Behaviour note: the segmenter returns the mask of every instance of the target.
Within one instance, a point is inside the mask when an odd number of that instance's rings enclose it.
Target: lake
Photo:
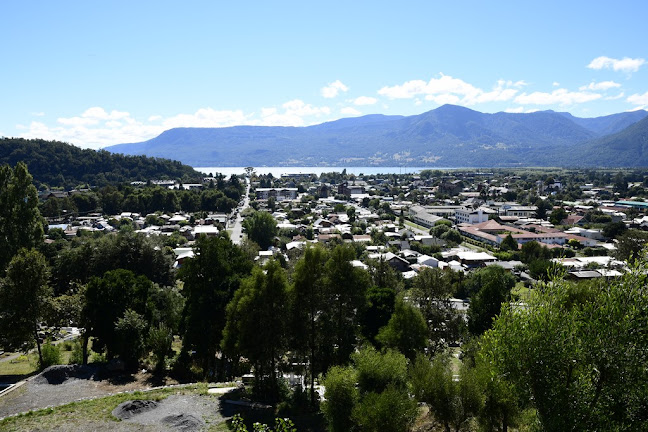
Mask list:
[[[341,172],[346,169],[347,174],[361,175],[360,174],[368,175],[385,174],[406,174],[419,173],[422,169],[446,170],[458,168],[418,167],[324,167],[320,166],[316,167],[267,167],[254,167],[256,174],[271,174],[275,177],[279,177],[283,174],[308,174],[313,173],[319,175],[326,172]],[[221,173],[227,177],[233,174],[244,174],[246,167],[193,167],[198,171],[208,174]]]

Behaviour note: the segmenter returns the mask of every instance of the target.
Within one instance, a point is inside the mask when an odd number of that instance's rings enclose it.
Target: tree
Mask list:
[[[179,278],[185,282],[182,292],[185,297],[185,304],[182,316],[180,331],[183,336],[183,353],[194,351],[194,357],[202,368],[204,377],[208,377],[216,372],[216,355],[220,348],[225,321],[226,308],[240,284],[241,279],[250,274],[252,263],[243,251],[231,242],[225,233],[212,238],[200,237],[195,246],[195,256],[184,263],[179,272]],[[222,367],[218,372],[223,373]]]
[[[461,367],[458,381],[453,380],[453,372],[447,357],[443,355],[438,355],[431,361],[421,353],[416,359],[411,369],[412,385],[413,392],[417,400],[426,402],[437,420],[442,423],[446,432],[450,432],[452,427],[458,432],[464,427],[468,420],[479,412],[482,405],[481,392],[475,371],[465,366]]]
[[[549,220],[552,224],[557,225],[559,225],[563,220],[567,218],[568,215],[566,211],[563,207],[560,207],[553,209],[550,215]]]
[[[144,276],[136,276],[133,272],[122,269],[105,272],[102,278],[93,277],[87,285],[85,292],[85,304],[82,312],[83,322],[86,329],[85,338],[86,343],[89,336],[94,337],[93,350],[101,352],[106,349],[108,359],[116,355],[126,355],[125,360],[129,361],[134,360],[129,356],[128,349],[123,348],[128,332],[124,331],[120,332],[116,327],[118,320],[125,317],[125,313],[130,309],[139,315],[145,315],[148,296],[153,287],[152,282]],[[136,320],[132,315],[124,324],[124,328]],[[132,335],[138,338],[142,335]]]
[[[306,248],[302,257],[296,264],[293,276],[294,283],[290,292],[292,317],[292,332],[294,336],[292,344],[299,352],[305,352],[308,358],[311,404],[315,405],[315,394],[314,383],[317,373],[324,372],[322,368],[319,348],[324,338],[324,327],[318,318],[328,306],[328,299],[324,277],[324,270],[328,257],[327,250],[320,246]]]
[[[617,222],[613,222],[605,225],[601,233],[607,238],[612,239],[616,238],[622,234],[627,231],[627,227],[624,222],[621,221]]]
[[[243,221],[243,225],[250,239],[259,244],[262,250],[265,250],[272,245],[274,237],[277,235],[277,223],[270,213],[261,211],[257,211]]]
[[[645,247],[648,240],[648,232],[634,229],[629,229],[619,236],[618,237],[617,248],[615,252],[615,255],[617,259],[631,262],[640,257],[642,251]]]
[[[551,253],[546,247],[535,241],[530,241],[523,244],[521,248],[521,253],[520,257],[522,262],[528,264],[535,260],[547,260],[551,258]]]
[[[48,285],[49,270],[44,256],[35,250],[21,249],[12,259],[7,268],[6,276],[0,283],[0,345],[6,348],[21,349],[37,345],[40,365],[44,364],[38,332],[39,324],[46,314],[48,303],[51,297],[51,291]]]
[[[517,242],[512,236],[510,232],[509,233],[504,239],[500,245],[500,249],[504,251],[518,251],[519,247]]]
[[[324,333],[327,338],[324,342],[324,348],[329,351],[323,354],[328,357],[325,361],[325,367],[331,364],[345,364],[356,347],[357,337],[359,333],[360,321],[365,303],[365,296],[370,283],[369,274],[364,270],[354,267],[350,262],[355,259],[355,252],[352,246],[346,245],[338,245],[333,250],[328,261],[325,266],[325,279],[328,307],[324,310],[321,318],[325,327]]]
[[[287,347],[288,307],[287,282],[285,272],[277,261],[271,260],[264,266],[263,270],[258,267],[253,268],[252,275],[243,280],[233,299],[227,307],[227,321],[223,334],[222,346],[225,352],[234,357],[244,356],[254,365],[255,385],[256,391],[274,400],[278,397],[277,366]]]
[[[414,286],[411,293],[412,302],[419,307],[428,326],[428,336],[430,352],[434,354],[441,351],[447,347],[449,343],[454,342],[459,339],[463,321],[450,302],[454,289],[452,282],[453,274],[437,268],[424,268],[414,280]]]
[[[146,340],[148,324],[142,315],[131,309],[127,309],[122,316],[115,323],[114,327],[117,339],[116,352],[130,369],[135,369],[146,350]]]
[[[492,330],[485,333],[482,355],[498,376],[506,376],[515,386],[517,394],[534,406],[543,430],[639,430],[645,427],[648,416],[646,409],[648,398],[645,388],[648,372],[645,367],[648,344],[648,293],[646,289],[646,262],[641,258],[629,273],[620,280],[600,283],[596,286],[579,284],[573,285],[561,280],[554,280],[530,298],[525,308],[504,307]]]
[[[329,370],[324,378],[323,383],[325,387],[325,399],[321,408],[328,423],[330,432],[345,432],[352,431],[354,424],[351,417],[354,407],[358,401],[359,395],[356,385],[357,379],[357,373],[355,369],[351,367],[334,366]]]
[[[4,274],[5,269],[14,255],[22,248],[31,249],[39,246],[43,239],[43,222],[38,209],[38,193],[32,182],[32,177],[29,173],[25,164],[20,161],[13,170],[9,165],[0,166],[0,276]]]
[[[324,378],[326,400],[321,407],[329,423],[332,432],[358,430],[376,432],[380,431],[395,432],[404,432],[409,430],[417,415],[417,403],[408,393],[407,385],[408,379],[406,357],[395,351],[379,352],[371,348],[363,348],[352,356],[354,367],[332,367]]]
[[[419,309],[399,298],[396,301],[394,312],[386,326],[381,329],[376,339],[386,348],[396,349],[404,355],[412,362],[418,353],[423,352],[427,345],[427,339],[428,331],[427,326],[422,314]]]
[[[394,289],[390,287],[371,286],[366,293],[366,306],[362,315],[361,322],[361,329],[363,337],[373,344],[377,343],[375,339],[380,329],[387,325],[394,311],[396,297],[396,293]]]
[[[472,335],[480,335],[490,328],[491,328],[493,320],[500,312],[503,303],[510,301],[510,296],[511,290],[515,285],[515,278],[508,272],[499,266],[489,266],[473,273],[466,284],[477,287],[476,293],[471,297],[470,306],[468,313],[468,329]]]

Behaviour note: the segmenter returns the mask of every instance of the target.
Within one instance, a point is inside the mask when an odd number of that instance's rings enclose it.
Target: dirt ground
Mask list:
[[[160,382],[147,373],[139,373],[132,375],[109,374],[96,368],[76,366],[55,366],[30,379],[23,385],[0,398],[0,418],[27,411],[56,406],[88,398],[100,397],[125,391],[144,390],[163,385],[178,384],[172,381]],[[82,424],[70,424],[58,427],[58,431],[100,430],[121,431],[149,430],[154,431],[198,431],[206,429],[210,424],[219,423],[225,420],[220,413],[220,401],[214,397],[203,397],[196,395],[172,395],[158,403],[155,407],[146,411],[137,413],[116,423],[89,422]]]

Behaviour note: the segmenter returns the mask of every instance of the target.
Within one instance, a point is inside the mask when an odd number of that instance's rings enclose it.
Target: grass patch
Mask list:
[[[19,432],[37,430],[50,430],[65,426],[66,430],[83,429],[84,424],[95,422],[119,422],[117,418],[113,417],[111,413],[121,403],[130,400],[136,399],[160,401],[173,394],[188,394],[207,395],[206,383],[178,388],[167,388],[144,392],[139,391],[114,395],[96,399],[74,402],[57,407],[31,411],[25,414],[0,420],[0,431],[14,431]],[[213,429],[217,431],[228,429]]]
[[[14,359],[0,362],[0,376],[26,376],[32,374],[37,370],[38,356],[34,352],[27,355],[23,354]]]
[[[404,224],[409,226],[415,228],[425,231],[426,233],[429,232],[430,228],[417,224],[407,219],[405,219],[404,222]]]

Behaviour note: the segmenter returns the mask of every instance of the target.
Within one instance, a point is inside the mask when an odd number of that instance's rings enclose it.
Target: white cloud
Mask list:
[[[645,63],[645,59],[641,58],[632,59],[634,58],[625,57],[622,59],[617,59],[604,56],[600,56],[592,60],[587,66],[588,68],[597,70],[604,69],[612,69],[615,71],[620,71],[628,73],[631,72],[635,72]]]
[[[337,80],[324,87],[321,90],[321,95],[325,98],[334,98],[338,96],[339,92],[344,92],[348,91],[348,87],[339,80]]]
[[[604,91],[612,88],[616,88],[621,87],[621,84],[617,83],[613,81],[604,81],[600,82],[593,82],[586,86],[582,86],[578,89],[582,91],[587,90],[602,90]]]
[[[37,117],[41,117],[45,116],[45,113],[43,112],[32,112],[31,115]]]
[[[648,90],[646,93],[642,94],[634,94],[628,97],[627,100],[629,102],[636,105],[648,105]]]
[[[544,92],[523,93],[515,98],[514,102],[519,104],[544,105],[551,105],[556,104],[563,105],[570,105],[587,102],[599,99],[602,97],[600,94],[588,92],[571,92],[565,89],[557,89],[550,93]]]
[[[155,122],[161,120],[163,117],[159,115],[152,115],[154,116],[150,116],[148,119],[149,122]]]
[[[553,87],[559,87],[560,85],[560,83],[556,81],[555,80],[552,84]]]
[[[363,96],[361,96],[353,100],[353,103],[358,106],[371,105],[375,105],[378,101],[378,99],[373,97]]]
[[[225,127],[249,123],[249,116],[247,116],[240,110],[215,110],[209,107],[199,109],[193,114],[181,114],[165,119],[162,123],[163,130],[180,127]]]
[[[352,107],[345,107],[341,109],[340,112],[345,115],[356,116],[362,115],[362,112]]]
[[[619,94],[614,96],[608,96],[603,99],[605,100],[617,100],[623,98],[625,95],[624,91]]]
[[[524,107],[520,106],[518,107],[512,108],[508,108],[504,110],[505,112],[510,113],[523,113],[524,111]]]
[[[331,110],[328,106],[318,107],[308,104],[301,100],[297,99],[286,102],[282,106],[282,111],[275,107],[261,109],[261,119],[256,119],[250,124],[272,126],[302,126],[314,123],[303,118],[305,117],[314,117],[317,119],[331,115]]]
[[[377,94],[393,99],[411,99],[421,95],[427,100],[433,101],[439,104],[448,103],[458,103],[464,105],[500,101],[506,101],[512,99],[518,91],[514,87],[521,87],[527,84],[523,81],[509,81],[499,80],[491,91],[486,91],[460,79],[441,74],[440,78],[433,78],[428,81],[416,80],[407,81],[401,85],[387,86],[380,89]]]

